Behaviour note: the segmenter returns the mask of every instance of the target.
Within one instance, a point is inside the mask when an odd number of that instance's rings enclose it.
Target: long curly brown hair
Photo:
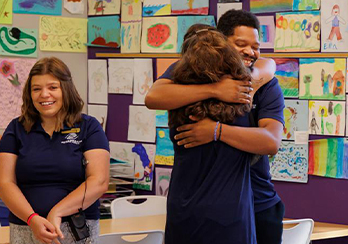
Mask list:
[[[238,52],[232,46],[228,44],[227,38],[215,28],[204,24],[195,24],[189,28],[184,38],[184,42],[182,48],[182,57],[176,64],[172,74],[174,83],[190,85],[191,84],[206,84],[219,82],[224,75],[229,75],[235,80],[251,80],[251,76],[249,71],[244,65]],[[213,120],[228,124],[232,123],[237,116],[241,116],[250,111],[250,104],[244,104],[228,103],[213,99],[209,99],[169,111],[169,127],[171,128],[179,126],[183,124],[191,123],[188,115],[192,115],[200,119],[208,117]]]

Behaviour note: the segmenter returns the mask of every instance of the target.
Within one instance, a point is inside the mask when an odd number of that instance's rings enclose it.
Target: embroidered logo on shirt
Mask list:
[[[78,145],[83,141],[81,140],[76,140],[78,137],[79,136],[75,133],[70,133],[66,136],[65,137],[64,139],[66,139],[60,143],[65,144],[70,143]]]

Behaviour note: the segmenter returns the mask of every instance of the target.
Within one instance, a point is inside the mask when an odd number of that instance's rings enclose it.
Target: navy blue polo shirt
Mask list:
[[[51,138],[43,129],[40,120],[36,122],[29,133],[25,131],[23,126],[16,117],[7,127],[0,142],[0,152],[12,153],[18,156],[16,164],[16,177],[18,186],[35,212],[41,216],[46,217],[51,209],[61,200],[85,181],[85,170],[82,163],[83,153],[92,149],[104,149],[109,151],[109,145],[105,134],[99,122],[95,118],[82,114],[82,121],[74,126],[74,128],[80,128],[79,132],[70,130],[73,128],[66,127],[60,132],[54,132]],[[87,219],[99,219],[98,200],[85,210]],[[12,223],[22,225],[26,224],[10,212],[9,221]]]
[[[269,164],[268,156],[266,155],[261,157],[259,161],[250,168],[252,188],[254,195],[254,208],[255,212],[260,212],[273,206],[279,202],[280,198],[276,192],[273,184],[271,181],[271,176],[269,172],[270,167]],[[274,119],[284,124],[283,112],[284,106],[284,98],[280,87],[277,78],[274,77],[273,79],[259,89],[254,96],[252,113],[257,120],[268,118]],[[160,78],[168,79],[172,80],[172,75],[171,75],[176,63],[173,63]]]

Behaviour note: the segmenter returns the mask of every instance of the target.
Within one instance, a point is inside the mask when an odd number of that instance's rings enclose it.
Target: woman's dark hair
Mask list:
[[[215,28],[207,25],[199,24],[195,24],[189,28],[186,34],[182,48],[182,58],[178,61],[173,70],[173,77],[174,83],[190,85],[191,84],[201,84],[216,83],[220,81],[223,76],[229,75],[236,80],[251,80],[250,73],[244,65],[238,52],[227,42],[227,38]],[[232,123],[237,116],[242,116],[246,112],[250,111],[250,104],[241,104],[227,103],[214,99],[208,99],[183,107],[169,111],[169,127],[174,127],[191,122],[187,116],[192,115],[200,119],[208,117],[215,121],[219,121],[223,123]]]
[[[76,123],[81,121],[81,113],[84,103],[77,91],[73,83],[70,71],[66,64],[59,59],[54,57],[49,57],[41,59],[35,63],[30,72],[28,78],[24,87],[22,96],[23,102],[21,109],[21,115],[19,119],[28,134],[36,121],[40,120],[40,114],[34,106],[31,95],[31,81],[34,76],[50,74],[60,81],[60,86],[62,91],[63,105],[57,116],[55,131],[60,131],[66,123],[70,128]]]

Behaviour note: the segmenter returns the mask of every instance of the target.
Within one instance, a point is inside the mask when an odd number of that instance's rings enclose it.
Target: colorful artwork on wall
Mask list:
[[[62,15],[62,0],[13,0],[13,11],[14,13],[27,14],[34,14],[53,15]]]
[[[346,106],[344,101],[341,102],[337,101],[309,101],[309,134],[320,135],[344,136],[345,126],[346,122],[345,121],[345,110]]]
[[[152,59],[134,59],[134,67],[136,67],[134,70],[134,76],[133,97],[133,104],[145,104],[145,98],[153,83],[153,72]]]
[[[171,165],[171,167],[174,163],[174,150],[172,141],[170,140],[169,129],[165,128],[157,128],[157,130],[156,135],[157,133],[156,142],[156,149],[157,147],[155,159],[155,164],[164,165]]]
[[[134,181],[133,188],[151,191],[152,190],[154,175],[154,159],[155,155],[156,147],[155,145],[149,144],[136,143],[134,147],[132,148],[132,152],[136,154],[135,159],[135,179]]]
[[[88,19],[88,45],[93,46],[100,46],[116,48],[120,47],[120,23],[119,16],[104,16],[100,17],[94,17]]]
[[[302,99],[316,99],[339,100],[345,100],[345,87],[346,63],[346,59],[340,58],[320,58],[322,59],[314,58],[304,58],[300,60],[300,90],[299,97]]]
[[[120,10],[121,0],[88,0],[88,15],[109,15],[120,14]]]
[[[299,94],[299,63],[298,59],[280,58],[275,58],[274,60],[276,63],[276,70],[275,75],[278,80],[280,86],[282,90],[284,97],[298,98]]]
[[[12,0],[0,0],[0,24],[12,25],[13,9],[12,10],[13,2]]]
[[[308,129],[308,101],[300,100],[292,100],[286,99],[285,102],[285,107],[283,111],[284,115],[284,121],[285,121],[283,129],[283,135],[282,139],[289,140],[294,140],[295,138],[295,131],[307,131]]]
[[[156,111],[147,109],[145,106],[129,106],[129,119],[128,136],[128,140],[131,141],[152,142],[153,143],[155,142],[156,134],[155,119],[156,115]]]
[[[261,13],[272,12],[287,11],[292,10],[292,8],[293,0],[261,0],[263,1],[257,0],[250,0],[250,11],[254,13]]]
[[[133,88],[134,66],[134,60],[132,59],[109,59],[108,61],[109,67],[108,65],[109,85],[109,93],[126,94],[132,94],[133,92]]]
[[[271,157],[269,161],[270,163],[270,172],[272,176],[272,180],[286,181],[303,183],[307,183],[308,179],[308,144],[302,145],[298,145],[293,142],[286,142],[282,141],[281,145],[277,154]]]
[[[64,7],[69,13],[74,14],[83,14],[84,12],[84,0],[64,0]]]
[[[319,51],[320,47],[320,11],[305,11],[303,12],[298,12],[276,13],[276,35],[274,43],[274,52],[314,52]]]
[[[164,196],[167,197],[169,189],[169,185],[171,176],[172,169],[170,168],[162,168],[156,167],[155,171],[156,179],[156,195]]]
[[[260,23],[260,32],[259,30],[260,38],[260,47],[261,49],[266,48],[274,48],[275,27],[274,21],[274,17],[272,16],[257,16],[258,19]]]
[[[209,0],[172,0],[171,5],[172,3],[172,14],[178,15],[185,14],[194,14],[207,15],[209,11]]]
[[[171,13],[171,0],[144,0],[143,7],[143,16],[146,17],[153,16],[157,16],[170,15]]]
[[[306,11],[315,10],[319,10],[320,8],[320,0],[293,0],[293,10],[296,11],[301,10],[299,11],[308,10]]]
[[[166,110],[156,110],[156,127],[168,127],[168,111]]]
[[[348,142],[346,138],[331,138],[327,139],[323,139],[309,142],[309,168],[308,173],[311,175],[315,175],[334,178],[341,178],[348,179]]]

